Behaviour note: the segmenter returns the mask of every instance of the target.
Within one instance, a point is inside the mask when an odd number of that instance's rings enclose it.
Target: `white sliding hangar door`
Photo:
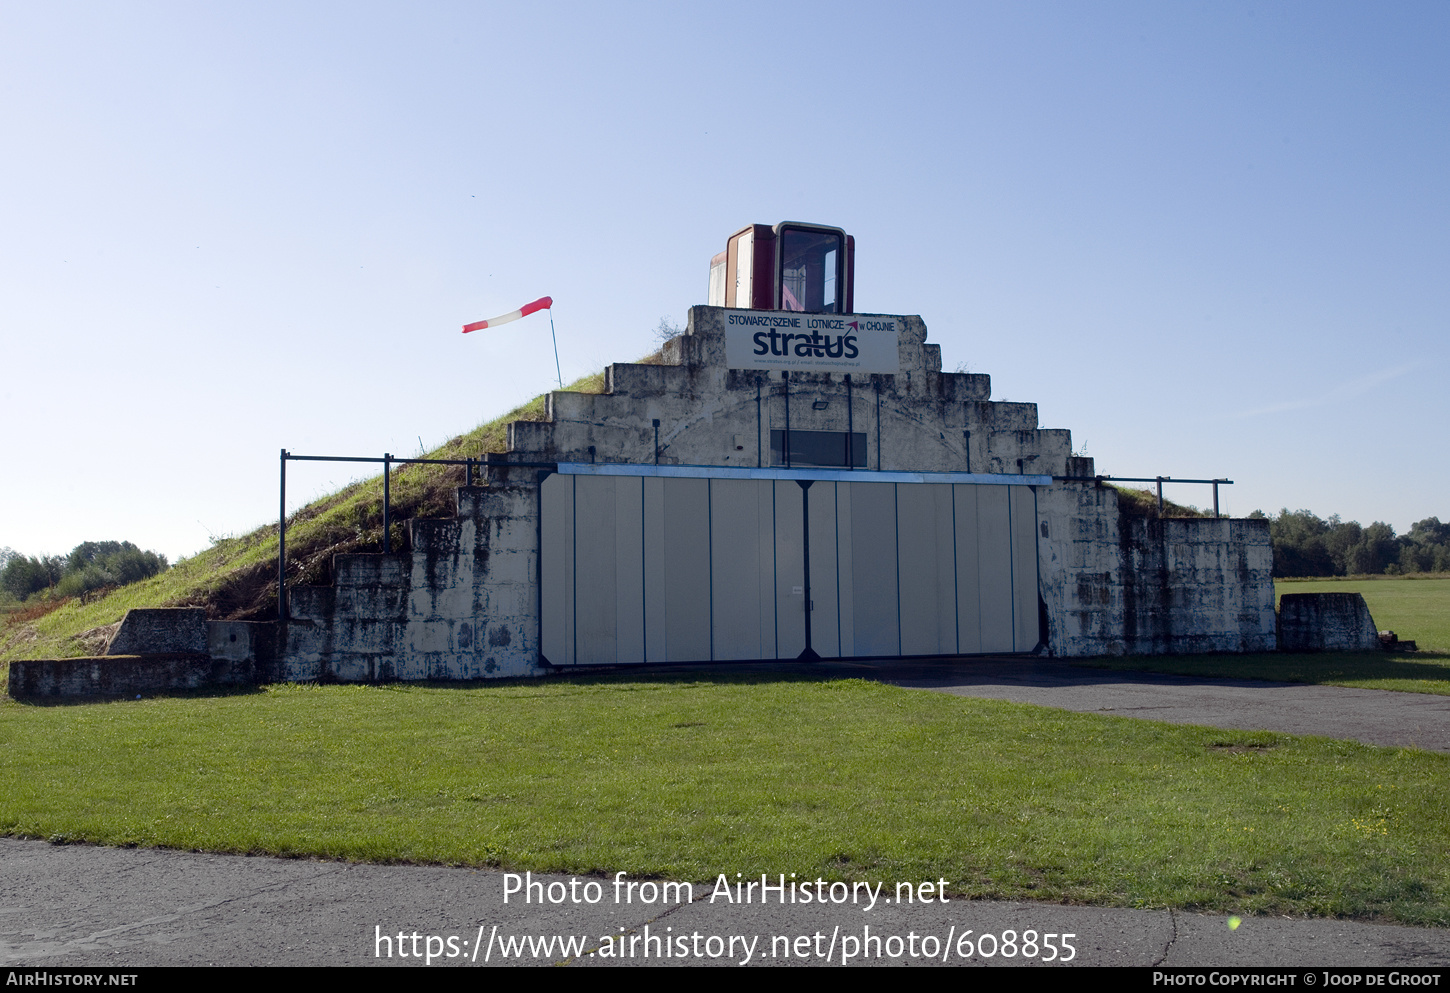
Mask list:
[[[577,464],[562,464],[541,483],[541,649],[546,665],[565,665],[852,657],[886,657],[1029,652],[1039,643],[1035,489],[1052,481],[1040,476]]]

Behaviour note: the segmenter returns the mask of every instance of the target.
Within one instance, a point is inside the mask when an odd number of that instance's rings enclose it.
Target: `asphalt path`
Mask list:
[[[506,896],[503,872],[442,867],[388,866],[84,846],[0,838],[0,965],[49,967],[258,966],[709,965],[840,965],[844,955],[855,955],[850,964],[905,965],[1039,965],[1056,956],[1058,966],[1444,967],[1450,964],[1450,931],[1345,921],[1247,918],[1232,931],[1225,917],[1178,912],[960,900],[897,903],[890,880],[872,909],[861,892],[856,903],[797,905],[711,901],[714,881],[696,881],[692,901],[666,903],[617,900],[610,877],[581,877],[575,899],[568,894],[573,877],[542,875],[533,903]],[[599,883],[599,902],[590,905],[583,882]],[[1036,955],[1024,957],[1028,931],[1035,931]],[[566,951],[559,937],[580,941]],[[1015,955],[1006,958],[1010,930]]]
[[[1056,660],[986,659],[910,665],[863,665],[863,675],[907,687],[1054,707],[1073,711],[1247,730],[1268,730],[1299,735],[1314,735],[1394,747],[1412,747],[1450,755],[1450,696],[1238,679],[1220,679],[1092,668]],[[850,664],[831,663],[849,672]]]
[[[895,880],[884,880],[873,907],[859,890],[843,903],[727,902],[711,880],[695,880],[692,902],[644,902],[642,892],[616,891],[611,877],[533,877],[546,885],[528,902],[504,893],[510,881],[503,872],[441,867],[391,866],[85,846],[0,838],[0,966],[515,965],[791,965],[854,964],[1040,964],[1049,957],[1069,966],[1445,967],[1450,964],[1450,931],[1333,920],[1247,918],[1234,930],[1223,915],[1003,902],[898,898]],[[822,663],[813,673],[880,679],[905,687],[1170,722],[1317,735],[1450,753],[1450,698],[1369,690],[1100,670],[1047,660],[987,659],[902,664]],[[1035,932],[1036,955],[1026,955],[1028,931]],[[751,666],[762,673],[800,667]]]

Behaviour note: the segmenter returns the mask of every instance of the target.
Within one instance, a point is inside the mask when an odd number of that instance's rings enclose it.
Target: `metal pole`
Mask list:
[[[1219,484],[1218,480],[1214,480],[1212,484],[1213,492],[1214,516],[1216,519],[1220,517],[1219,502]]]
[[[1163,500],[1162,484],[1165,477],[1160,476],[1156,477],[1158,515],[1161,519],[1164,506]]]
[[[813,649],[812,614],[813,607],[810,562],[810,548],[809,491],[812,485],[813,480],[795,480],[802,490],[803,586],[803,596],[805,647],[798,657],[802,659],[819,659],[819,654]]]
[[[791,467],[791,445],[789,373],[786,369],[782,374],[784,389],[785,421],[783,439],[783,463],[785,467]]]
[[[466,487],[473,487],[473,458],[466,459]]]
[[[877,468],[879,472],[883,467],[882,461],[881,438],[881,382],[879,378],[873,375],[873,385],[876,396],[876,432]]]
[[[757,418],[757,467],[761,467],[763,463],[762,412],[761,404],[762,394],[762,375],[758,374],[756,378],[756,401],[755,399]]]
[[[385,453],[384,460],[383,495],[383,551],[385,555],[391,553],[390,530],[390,471],[391,457],[390,453]]]
[[[279,620],[286,620],[288,616],[285,583],[285,492],[286,486],[285,471],[288,454],[285,448],[280,450],[279,520],[279,545],[277,575],[278,593],[277,615]]]
[[[563,390],[562,377],[559,361],[559,355],[557,345],[557,339],[554,328],[554,323],[552,317],[552,310],[550,307],[549,312],[551,327],[551,335],[556,356],[556,374],[558,378],[559,388]]]

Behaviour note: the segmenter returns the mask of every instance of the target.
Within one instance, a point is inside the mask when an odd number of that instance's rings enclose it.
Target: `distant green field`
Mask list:
[[[1380,578],[1276,580],[1276,599],[1286,593],[1357,592],[1363,595],[1378,628],[1394,630],[1402,639],[1415,640],[1421,650],[1450,652],[1450,578],[1387,577]]]

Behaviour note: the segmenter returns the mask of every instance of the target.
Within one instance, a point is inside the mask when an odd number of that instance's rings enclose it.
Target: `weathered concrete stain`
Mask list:
[[[1279,634],[1280,648],[1285,651],[1379,651],[1382,647],[1375,624],[1361,593],[1287,593],[1280,599]]]

